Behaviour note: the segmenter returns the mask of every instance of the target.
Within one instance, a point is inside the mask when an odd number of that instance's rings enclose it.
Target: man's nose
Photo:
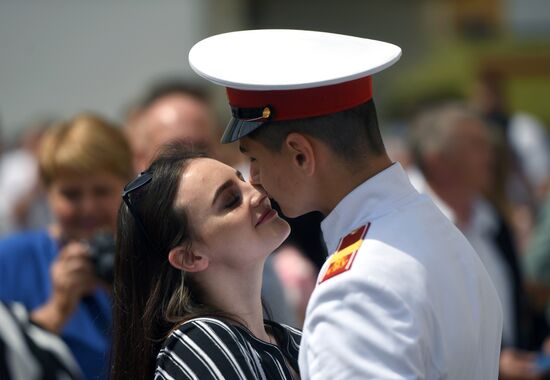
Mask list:
[[[250,203],[252,207],[258,207],[267,196],[267,195],[264,189],[260,185],[256,185],[252,184],[251,192],[251,196]]]
[[[260,175],[260,173],[257,167],[257,165],[253,164],[251,164],[250,169],[250,183],[254,186],[261,186]]]

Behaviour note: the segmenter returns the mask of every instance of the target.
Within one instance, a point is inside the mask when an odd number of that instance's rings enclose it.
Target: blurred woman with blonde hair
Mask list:
[[[90,256],[90,247],[88,241],[100,232],[114,233],[122,186],[133,176],[131,151],[120,129],[106,120],[92,114],[82,114],[47,131],[41,145],[39,158],[40,174],[47,191],[49,205],[55,218],[53,224],[41,230],[19,233],[0,241],[0,300],[21,302],[32,312],[31,319],[46,329],[60,334],[71,350],[86,378],[107,378],[111,319],[111,302],[109,286],[99,278]]]

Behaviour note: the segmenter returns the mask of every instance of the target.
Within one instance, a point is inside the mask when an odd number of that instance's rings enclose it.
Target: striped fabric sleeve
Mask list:
[[[15,303],[5,304],[0,301],[0,379],[4,380],[17,379],[79,379],[83,378],[74,358],[65,343],[57,336],[31,323],[26,308],[21,304]]]
[[[256,378],[253,368],[248,357],[249,355],[241,340],[235,335],[228,325],[218,320],[206,318],[200,318],[184,324],[172,333],[166,341],[164,346],[157,357],[157,366],[154,379],[198,379],[203,380],[216,379],[239,380]]]

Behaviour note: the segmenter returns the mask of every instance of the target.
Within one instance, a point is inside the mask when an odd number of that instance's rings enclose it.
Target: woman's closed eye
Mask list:
[[[220,210],[225,210],[232,209],[239,206],[242,201],[242,194],[238,182],[246,182],[243,176],[239,171],[235,171],[236,181],[235,178],[231,178],[224,182],[216,191],[213,198],[213,204],[220,204]]]
[[[239,206],[241,202],[242,198],[240,191],[236,190],[228,190],[224,196],[224,202],[223,200],[224,208],[224,209],[229,210],[233,209]]]

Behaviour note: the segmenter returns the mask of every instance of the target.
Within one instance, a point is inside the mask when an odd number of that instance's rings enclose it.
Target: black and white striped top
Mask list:
[[[202,380],[215,379],[263,379],[267,380],[280,379],[293,380],[289,366],[298,374],[298,356],[301,332],[293,328],[270,321],[265,321],[266,328],[276,339],[278,345],[269,344],[254,337],[250,331],[243,327],[212,318],[197,318],[183,324],[169,336],[157,357],[157,365],[155,373],[155,380],[163,379],[198,379]]]
[[[84,378],[74,358],[69,349],[59,337],[41,328],[30,321],[28,313],[24,306],[18,303],[8,303],[0,302],[0,380],[67,380]]]

